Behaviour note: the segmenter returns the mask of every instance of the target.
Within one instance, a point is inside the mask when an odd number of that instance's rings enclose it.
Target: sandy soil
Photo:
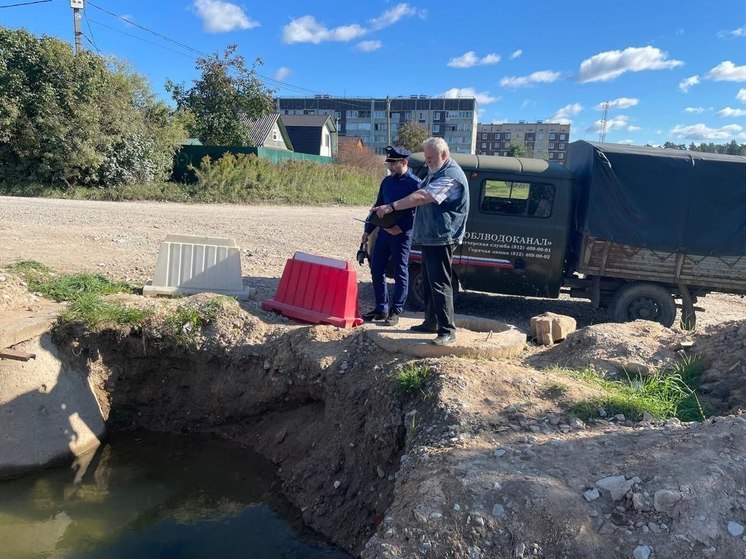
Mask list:
[[[122,203],[0,197],[0,267],[24,259],[37,260],[61,272],[99,272],[113,278],[142,284],[152,277],[159,243],[170,233],[201,235],[234,238],[242,250],[242,270],[261,299],[272,298],[286,261],[297,251],[354,261],[363,225],[355,219],[366,218],[366,207],[306,207],[191,205],[164,203]],[[548,311],[574,316],[581,327],[605,321],[605,312],[593,309],[589,302],[564,297],[557,300],[492,295],[469,292],[460,296],[458,312],[486,317],[527,328],[530,317]],[[698,323],[701,327],[746,317],[746,298],[732,295],[713,294],[701,299],[699,305],[706,310],[698,313]],[[364,310],[372,306],[373,300],[367,268],[358,268],[360,307]]]

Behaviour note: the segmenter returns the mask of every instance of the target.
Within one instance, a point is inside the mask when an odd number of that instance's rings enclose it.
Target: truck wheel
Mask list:
[[[424,310],[424,302],[423,281],[421,264],[411,264],[409,267],[409,277],[408,290],[407,305],[410,310],[417,312]]]
[[[417,312],[423,311],[425,306],[424,299],[423,281],[421,264],[410,264],[409,269],[409,279],[408,288],[407,307],[411,310]],[[454,304],[458,301],[460,293],[460,286],[457,275],[452,274],[452,284]]]
[[[666,327],[670,327],[675,322],[676,308],[674,298],[668,290],[657,284],[642,282],[626,283],[616,291],[609,302],[608,315],[614,322],[626,322],[640,319],[654,321],[659,323]]]

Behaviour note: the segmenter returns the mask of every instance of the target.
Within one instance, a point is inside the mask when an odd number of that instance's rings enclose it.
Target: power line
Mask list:
[[[128,24],[143,30],[182,48],[206,58],[212,58],[210,55],[153,30],[129,20],[99,6],[89,0],[87,4]],[[321,92],[298,86],[259,74],[255,72],[256,76],[266,83],[270,85],[299,93],[312,94],[317,95],[323,93]],[[194,58],[193,57],[139,37],[122,31],[93,20],[90,20],[95,23],[145,42],[190,58]]]
[[[87,15],[86,11],[84,9],[83,14],[88,28],[91,36],[90,39],[86,36],[86,39],[92,44],[96,51],[100,54],[102,54],[100,49],[97,46],[95,42],[95,38],[89,21]]]
[[[95,24],[108,29],[128,36],[152,45],[169,51],[191,59],[196,60],[194,55],[187,54],[149,40],[143,38],[116,28],[105,24],[95,20],[91,19],[90,21]]]
[[[167,41],[175,44],[187,50],[208,58],[211,55],[209,55],[183,43],[177,41],[127,19],[112,12],[100,7],[94,3],[89,1],[87,4],[114,17],[128,24],[141,29],[159,37]]]
[[[0,5],[0,8],[8,8],[36,4],[50,2],[53,0],[34,0],[36,1],[32,1],[20,3],[5,5]]]

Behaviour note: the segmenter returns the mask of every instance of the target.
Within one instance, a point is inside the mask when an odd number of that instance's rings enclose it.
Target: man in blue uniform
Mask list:
[[[414,240],[422,249],[423,292],[425,303],[425,321],[409,329],[419,332],[429,332],[438,334],[432,343],[439,346],[453,344],[456,336],[453,302],[452,273],[452,258],[454,250],[462,241],[465,235],[467,218],[470,204],[468,180],[460,167],[450,156],[449,147],[443,138],[431,137],[422,144],[428,173],[420,189],[404,198],[373,208],[379,218],[383,218],[391,213],[418,207],[414,228]]]
[[[379,229],[371,258],[371,273],[376,305],[372,311],[362,314],[365,321],[384,320],[386,325],[393,326],[397,324],[407,296],[408,288],[408,260],[412,239],[412,231],[415,208],[397,212],[395,223],[389,227]],[[384,178],[380,186],[378,195],[374,206],[379,207],[400,199],[416,191],[419,186],[419,179],[409,171],[407,157],[412,153],[403,148],[388,146],[386,162],[390,175]],[[395,284],[393,297],[390,301],[386,281],[386,268],[391,261]],[[361,240],[364,244],[376,226],[368,220]]]

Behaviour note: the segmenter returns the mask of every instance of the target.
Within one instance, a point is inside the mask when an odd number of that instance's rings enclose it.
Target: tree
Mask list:
[[[428,131],[420,126],[415,121],[405,121],[398,128],[397,136],[394,141],[395,145],[406,149],[413,152],[418,152],[422,151],[422,144],[430,135]]]
[[[231,44],[226,47],[222,60],[217,53],[207,58],[198,58],[196,68],[201,72],[201,77],[193,81],[192,87],[188,88],[168,80],[165,89],[170,92],[177,105],[177,110],[191,114],[192,121],[188,128],[189,136],[198,138],[204,145],[229,145],[242,146],[251,145],[250,131],[245,121],[257,119],[271,112],[274,106],[273,90],[268,89],[258,77],[255,68],[263,63],[258,57],[251,68],[247,67],[244,57],[237,53],[237,45]]]
[[[68,43],[49,37],[38,38],[24,30],[13,30],[0,27],[0,173],[0,183],[31,182],[60,186],[82,185],[95,186],[114,186],[163,178],[171,169],[173,154],[184,134],[183,129],[165,104],[156,100],[145,79],[131,71],[122,63],[86,51],[76,56]]]
[[[507,156],[514,157],[528,157],[532,154],[529,154],[528,149],[523,143],[517,142],[511,142],[507,151]]]

